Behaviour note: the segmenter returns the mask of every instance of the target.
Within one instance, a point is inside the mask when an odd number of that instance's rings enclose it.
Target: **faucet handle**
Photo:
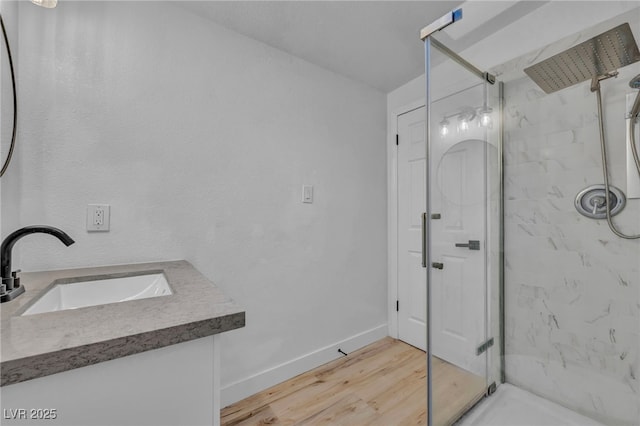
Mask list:
[[[12,277],[5,277],[4,279],[3,277],[1,282],[6,292],[9,293],[13,290],[14,286],[14,278]]]
[[[19,275],[21,271],[22,270],[18,269],[12,272],[13,284],[14,288],[20,286],[20,277]]]

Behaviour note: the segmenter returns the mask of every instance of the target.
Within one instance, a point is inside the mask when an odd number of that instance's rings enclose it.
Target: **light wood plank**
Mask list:
[[[385,338],[347,356],[326,364],[222,409],[221,425],[228,426],[271,425],[285,426],[294,425],[347,425],[370,426],[425,425],[427,416],[426,365],[426,353],[393,338]],[[482,397],[486,389],[485,380],[453,365],[433,357],[434,423],[438,425],[450,425]]]
[[[346,395],[327,407],[307,418],[295,423],[297,425],[340,425],[349,426],[370,424],[376,420],[377,416],[376,411],[369,406],[361,399],[354,394],[346,394]]]

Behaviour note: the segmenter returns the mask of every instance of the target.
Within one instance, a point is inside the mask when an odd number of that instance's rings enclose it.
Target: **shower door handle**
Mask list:
[[[455,247],[469,248],[469,250],[480,250],[480,244],[479,240],[469,240],[468,243],[455,243]]]
[[[422,258],[422,267],[425,268],[427,267],[426,250],[426,224],[427,216],[426,212],[421,214],[421,232],[422,246],[421,244],[422,250],[421,256]]]

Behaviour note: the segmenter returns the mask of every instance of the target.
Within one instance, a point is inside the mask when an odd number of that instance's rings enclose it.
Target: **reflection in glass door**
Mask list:
[[[425,38],[427,89],[427,155],[428,161],[425,235],[427,288],[428,416],[430,425],[445,425],[453,423],[486,394],[494,381],[498,381],[500,369],[499,285],[500,267],[500,122],[499,85],[492,83],[489,75],[476,69],[436,40],[433,34]]]

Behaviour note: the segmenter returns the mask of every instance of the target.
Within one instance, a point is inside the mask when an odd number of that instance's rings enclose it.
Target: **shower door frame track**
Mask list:
[[[499,249],[498,269],[499,315],[500,361],[500,383],[506,383],[506,378],[505,363],[506,345],[505,341],[506,333],[505,298],[505,281],[504,276],[505,266],[504,245],[505,239],[504,216],[504,139],[504,82],[498,82],[499,94],[499,126],[500,124],[498,147],[499,191],[499,231],[498,239]]]

